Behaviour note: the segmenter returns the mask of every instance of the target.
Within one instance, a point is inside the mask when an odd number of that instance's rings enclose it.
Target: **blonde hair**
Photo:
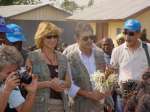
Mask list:
[[[12,64],[17,64],[15,65],[21,66],[22,65],[24,60],[23,59],[22,55],[20,53],[15,47],[11,46],[3,45],[0,49],[0,72],[3,68],[4,67],[7,65]]]
[[[45,38],[47,36],[51,34],[60,35],[60,34],[62,30],[52,23],[48,22],[41,22],[39,25],[35,34],[35,39],[34,37],[35,41],[35,44],[37,48],[42,48],[43,46],[43,38]]]

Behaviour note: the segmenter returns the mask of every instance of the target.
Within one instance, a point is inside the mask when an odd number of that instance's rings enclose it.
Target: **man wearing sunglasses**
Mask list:
[[[77,25],[76,32],[76,41],[77,43],[73,45],[72,50],[71,52],[67,54],[67,57],[69,61],[73,83],[69,91],[69,95],[73,97],[74,97],[74,104],[75,108],[74,112],[103,112],[103,106],[98,101],[106,97],[105,96],[103,93],[102,93],[95,91],[92,84],[90,80],[90,78],[95,71],[97,70],[104,71],[105,63],[103,51],[98,48],[94,46],[93,47],[93,42],[91,38],[93,34],[93,32],[91,29],[90,31],[91,27],[89,24],[83,24],[81,23]]]
[[[26,42],[26,40],[25,36],[23,32],[23,30],[19,25],[12,23],[11,24],[7,24],[6,27],[10,30],[12,31],[7,33],[6,34],[6,38],[8,41],[8,45],[16,47],[21,53],[24,59],[25,60],[27,56],[27,52],[22,46],[23,42]]]
[[[141,39],[140,41],[141,33],[141,24],[138,20],[134,19],[128,19],[124,24],[124,30],[123,32],[125,36],[125,43],[121,45],[113,50],[111,59],[111,63],[114,69],[119,69],[119,83],[121,84],[128,81],[129,80],[139,81],[140,80],[142,75],[147,68],[148,70],[148,63],[146,55],[144,49],[142,45],[143,45]],[[147,45],[148,49],[148,53],[150,53],[150,46],[148,43]]]

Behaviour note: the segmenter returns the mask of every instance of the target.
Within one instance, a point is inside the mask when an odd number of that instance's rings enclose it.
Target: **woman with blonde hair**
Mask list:
[[[67,58],[59,52],[56,49],[61,31],[57,26],[49,22],[41,22],[38,27],[37,31],[35,35],[35,43],[38,49],[34,51],[30,52],[27,60],[26,63],[31,69],[33,73],[38,74],[39,79],[38,90],[35,104],[33,110],[33,112],[69,112],[68,108],[67,95],[65,92],[70,86],[71,81],[69,76],[68,69],[69,71],[68,65]]]

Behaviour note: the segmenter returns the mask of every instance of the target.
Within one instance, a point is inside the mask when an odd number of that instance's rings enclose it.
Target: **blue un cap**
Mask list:
[[[125,29],[135,32],[140,32],[141,30],[141,24],[138,20],[134,19],[128,19],[124,24],[124,29]]]
[[[8,41],[13,43],[14,42],[22,41],[26,41],[26,40],[21,27],[15,24],[8,24],[7,27],[8,28],[13,32],[6,33],[6,37]]]
[[[12,31],[6,27],[5,21],[4,17],[0,16],[0,32],[5,32],[3,33],[10,32]]]

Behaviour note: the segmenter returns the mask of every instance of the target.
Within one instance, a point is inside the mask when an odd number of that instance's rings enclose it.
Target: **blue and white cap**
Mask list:
[[[8,24],[7,27],[8,28],[13,32],[6,33],[6,37],[9,42],[13,42],[22,41],[26,41],[26,40],[21,27],[16,24]]]
[[[137,32],[141,31],[141,24],[138,20],[134,19],[128,19],[124,24],[124,29],[126,29],[132,31]]]

